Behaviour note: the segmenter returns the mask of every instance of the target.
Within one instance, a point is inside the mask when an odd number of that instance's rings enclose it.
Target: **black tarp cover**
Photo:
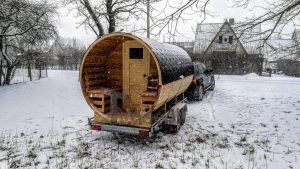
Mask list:
[[[187,76],[194,74],[193,65],[192,61],[190,57],[186,51],[181,48],[177,46],[165,43],[163,43],[153,40],[146,38],[141,38],[139,37],[143,42],[147,44],[155,55],[159,63],[162,75],[162,84],[166,84],[180,79]]]

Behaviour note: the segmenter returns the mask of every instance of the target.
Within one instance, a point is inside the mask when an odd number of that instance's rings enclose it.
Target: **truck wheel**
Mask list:
[[[215,87],[215,80],[212,80],[211,87],[210,85],[209,91],[213,91]]]
[[[199,86],[198,91],[198,96],[196,96],[196,100],[198,101],[202,101],[204,96],[204,88],[201,84],[201,86]]]

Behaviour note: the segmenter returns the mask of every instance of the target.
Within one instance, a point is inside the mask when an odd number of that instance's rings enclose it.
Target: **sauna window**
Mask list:
[[[143,59],[143,48],[130,48],[129,55],[130,59]]]

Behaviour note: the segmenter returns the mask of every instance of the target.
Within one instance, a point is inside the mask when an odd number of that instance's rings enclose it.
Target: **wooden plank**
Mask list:
[[[96,57],[92,56],[94,57],[87,57],[84,62],[84,64],[95,63],[104,63],[104,61],[106,61],[108,59],[107,56],[94,56]]]
[[[102,108],[104,107],[101,108],[97,108],[100,112],[105,113],[106,113],[110,111],[110,106],[106,107]]]
[[[100,84],[104,84],[106,81],[107,80],[100,79],[96,80],[86,81],[85,83],[87,86]]]
[[[116,50],[112,51],[110,55],[111,57],[116,56],[121,56],[122,52],[120,47],[119,46]]]
[[[142,98],[140,98],[144,101],[154,101],[154,102],[158,100],[158,97],[152,97],[142,96]]]
[[[102,87],[100,86],[101,87],[97,86],[87,86],[85,91],[88,93],[91,91],[100,89]]]
[[[107,98],[109,101],[110,96],[106,95],[102,93],[89,93],[89,97],[92,98],[99,98],[103,99],[104,97],[105,101]]]
[[[122,79],[122,74],[111,74],[106,78],[109,79],[108,82],[112,80],[113,81],[120,81],[121,83]]]
[[[85,79],[85,80],[96,79],[103,79],[107,76],[104,74],[86,74],[84,75]]]
[[[83,68],[83,72],[102,72],[106,69],[103,67],[97,67],[93,68]]]
[[[103,100],[105,101],[100,100],[97,100],[93,101],[93,104],[98,105],[103,105],[101,106],[105,105],[110,104],[110,100]]]
[[[121,69],[122,71],[122,65],[120,64],[110,64],[112,65],[107,65],[107,67],[106,72],[116,69],[119,71],[119,74]]]
[[[83,67],[84,65],[84,68],[88,68],[93,67],[91,68],[96,67],[105,67],[104,63],[94,62],[92,63],[84,63]]]
[[[152,104],[142,104],[142,108],[146,108],[151,109],[155,106]]]

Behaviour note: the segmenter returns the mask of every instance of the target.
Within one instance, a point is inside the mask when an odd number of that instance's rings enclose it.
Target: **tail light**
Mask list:
[[[195,79],[193,79],[192,82],[193,84],[197,84],[197,80]]]
[[[101,126],[99,125],[91,125],[91,129],[94,130],[99,130],[97,131],[101,130]]]
[[[148,137],[149,135],[149,131],[147,130],[139,130],[139,135],[141,136]]]

